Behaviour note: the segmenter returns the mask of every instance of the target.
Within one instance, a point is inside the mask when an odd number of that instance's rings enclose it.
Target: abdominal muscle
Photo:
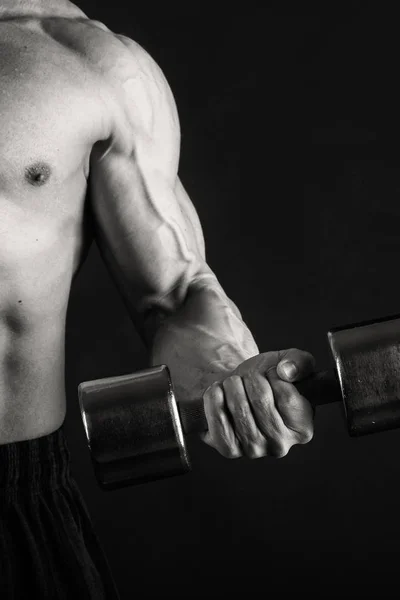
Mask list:
[[[21,220],[9,225],[8,230],[13,241],[7,244],[7,234],[3,235],[0,247],[0,444],[4,444],[36,438],[52,433],[62,425],[66,412],[65,375],[65,334],[66,316],[71,283],[87,249],[86,236],[77,214],[69,223],[58,220],[53,223],[35,223],[33,218],[29,226],[21,226]],[[32,227],[41,233],[32,235]]]

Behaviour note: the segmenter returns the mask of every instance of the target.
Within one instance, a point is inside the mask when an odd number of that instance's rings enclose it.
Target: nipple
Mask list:
[[[32,185],[37,186],[41,186],[45,184],[48,180],[50,178],[51,170],[49,166],[46,163],[38,162],[26,168],[25,173],[25,177],[28,182]]]

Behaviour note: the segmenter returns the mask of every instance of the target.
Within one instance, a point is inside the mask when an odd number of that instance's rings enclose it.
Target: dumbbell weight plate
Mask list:
[[[168,368],[164,365],[146,369],[134,374],[95,380],[81,383],[78,387],[78,394],[81,413],[96,479],[103,490],[110,490],[134,484],[139,484],[171,476],[183,474],[190,470],[190,463],[181,422]]]

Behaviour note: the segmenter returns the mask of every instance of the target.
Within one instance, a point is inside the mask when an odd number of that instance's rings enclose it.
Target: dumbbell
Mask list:
[[[208,431],[202,399],[187,401],[175,398],[172,378],[167,365],[160,365],[131,374],[83,382],[78,385],[79,404],[96,480],[103,490],[112,490],[135,484],[140,484],[186,473],[192,469],[186,443],[186,436]],[[318,372],[294,385],[315,406],[341,401],[349,435],[355,437],[400,427],[400,315],[333,328],[326,333],[334,365],[330,370]]]

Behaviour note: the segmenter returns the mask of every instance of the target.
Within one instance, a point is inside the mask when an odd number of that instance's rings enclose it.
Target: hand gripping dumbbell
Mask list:
[[[186,473],[191,469],[185,438],[189,434],[206,432],[207,426],[202,399],[185,401],[175,397],[169,369],[165,364],[132,374],[83,382],[78,387],[79,403],[96,480],[102,489],[110,490]],[[297,389],[315,406],[342,400],[349,434],[353,437],[400,427],[400,315],[329,330],[327,336],[335,367],[330,370],[316,373],[296,385]]]

